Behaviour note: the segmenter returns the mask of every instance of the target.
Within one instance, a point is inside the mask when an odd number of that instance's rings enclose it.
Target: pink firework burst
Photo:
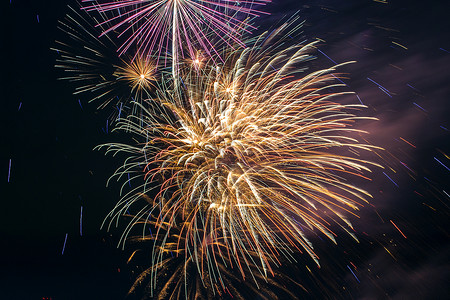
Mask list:
[[[244,45],[240,38],[241,33],[253,28],[247,21],[264,13],[254,8],[271,2],[271,0],[251,0],[247,1],[215,0],[128,0],[106,1],[83,0],[82,2],[90,2],[83,8],[89,12],[94,11],[107,15],[107,19],[97,25],[108,28],[103,31],[103,35],[113,31],[118,33],[124,40],[118,51],[121,56],[134,44],[140,53],[151,53],[156,50],[161,56],[171,45],[173,60],[177,60],[178,55],[185,56],[184,52],[188,52],[190,57],[194,57],[196,52],[201,48],[209,56],[216,51],[213,40],[221,40],[226,43]]]

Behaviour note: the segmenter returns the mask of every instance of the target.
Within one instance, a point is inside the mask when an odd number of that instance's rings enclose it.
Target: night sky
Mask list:
[[[360,97],[351,99],[369,106],[364,114],[377,117],[380,121],[364,123],[361,127],[369,132],[368,141],[386,149],[377,160],[386,168],[374,170],[371,181],[363,186],[375,196],[370,205],[364,209],[359,220],[352,220],[361,242],[357,243],[348,238],[341,240],[338,247],[317,238],[318,252],[326,263],[312,276],[305,268],[301,257],[292,276],[303,281],[308,293],[300,293],[298,297],[310,299],[332,298],[343,299],[442,299],[450,297],[449,267],[450,245],[448,236],[450,207],[450,152],[449,141],[450,119],[450,19],[443,0],[429,4],[423,1],[331,1],[275,0],[265,8],[271,15],[257,19],[255,23],[267,29],[277,20],[298,10],[301,19],[306,20],[303,37],[310,42],[318,37],[322,40],[314,67],[325,67],[351,60],[358,61],[344,69],[347,75],[346,84]],[[0,153],[1,245],[0,266],[0,299],[123,299],[133,281],[132,266],[126,264],[130,250],[116,249],[121,230],[100,230],[101,221],[119,199],[119,184],[106,186],[106,181],[120,162],[93,149],[96,145],[115,140],[105,126],[110,111],[96,111],[96,105],[88,104],[88,97],[72,95],[74,86],[58,79],[62,72],[54,68],[57,54],[50,50],[64,33],[57,29],[57,20],[61,20],[68,11],[66,5],[76,2],[65,0],[5,1],[0,8],[1,33],[0,48],[3,68],[0,78],[3,124]],[[82,237],[80,233],[80,212],[83,206]]]

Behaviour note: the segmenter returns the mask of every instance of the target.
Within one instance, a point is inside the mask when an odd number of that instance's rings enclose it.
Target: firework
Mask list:
[[[159,235],[151,232],[144,236],[138,235],[128,239],[138,249],[131,252],[128,264],[132,261],[140,267],[148,264],[147,251],[148,249],[161,258],[158,262],[153,261],[149,267],[141,270],[128,294],[133,299],[141,299],[140,295],[145,295],[142,299],[155,296],[159,299],[202,299],[225,298],[229,295],[238,299],[258,298],[263,299],[278,299],[297,298],[293,292],[286,288],[286,284],[290,284],[298,289],[306,291],[303,286],[282,273],[277,272],[273,278],[267,278],[258,272],[256,267],[251,262],[249,266],[251,271],[245,272],[249,276],[253,276],[256,285],[248,281],[242,281],[241,277],[230,269],[224,261],[218,261],[217,266],[221,273],[218,282],[214,279],[214,274],[205,269],[200,271],[197,267],[195,256],[201,255],[201,247],[186,259],[186,254],[183,249],[178,248],[179,238],[184,239],[184,235],[180,235],[180,229],[184,227],[180,222],[176,228],[168,228],[166,224],[157,224],[155,219],[140,218],[136,222],[148,228],[160,227]],[[171,231],[170,237],[163,242],[167,230]],[[256,254],[250,251],[249,255],[256,261]],[[143,289],[151,292],[143,293]],[[136,218],[136,216],[129,215],[128,217]]]
[[[109,28],[103,31],[103,35],[113,31],[120,31],[119,37],[126,36],[125,40],[118,50],[120,55],[128,51],[132,45],[136,46],[138,52],[150,54],[157,52],[159,56],[164,56],[167,51],[171,51],[172,61],[172,70],[175,81],[178,82],[178,55],[185,56],[184,51],[189,53],[188,57],[194,57],[197,50],[202,49],[210,56],[218,53],[216,49],[216,42],[211,41],[211,35],[227,43],[237,43],[245,47],[239,38],[243,31],[248,31],[251,27],[247,22],[247,17],[255,17],[262,12],[252,8],[256,5],[265,5],[272,0],[235,1],[221,0],[206,1],[202,0],[143,0],[99,1],[83,0],[89,3],[85,8],[89,12],[94,11],[111,16],[104,21],[99,22],[99,26],[105,26]]]
[[[151,98],[154,82],[157,78],[157,67],[154,60],[149,57],[138,54],[133,58],[128,56],[119,58],[116,53],[117,46],[114,41],[107,37],[97,38],[101,31],[95,29],[96,20],[91,18],[87,13],[69,7],[70,11],[66,16],[65,20],[59,23],[59,28],[67,37],[63,40],[57,41],[55,46],[52,50],[56,51],[58,55],[56,67],[63,70],[67,74],[59,79],[71,81],[76,85],[74,94],[89,96],[89,102],[99,102],[99,108],[104,108],[112,103],[117,109],[119,117],[126,105],[132,101],[139,102],[143,99]]]
[[[139,55],[138,57],[130,62],[131,63],[124,62],[122,66],[117,67],[116,71],[114,74],[117,78],[118,81],[122,81],[126,82],[138,99],[144,99],[148,98],[156,80],[156,67],[153,62]]]
[[[160,111],[143,108],[143,118],[131,117],[118,124],[118,129],[132,132],[141,143],[137,145],[109,144],[107,152],[124,152],[129,156],[115,174],[120,178],[132,172],[134,178],[143,178],[143,183],[127,193],[110,214],[111,220],[122,215],[141,198],[145,198],[148,204],[140,209],[124,232],[124,238],[141,218],[155,218],[157,245],[152,255],[154,267],[164,263],[163,254],[170,246],[166,243],[173,237],[172,230],[178,230],[175,253],[183,252],[185,261],[194,263],[200,274],[208,274],[212,286],[221,284],[222,266],[237,267],[242,277],[256,272],[265,277],[275,274],[272,267],[280,264],[279,256],[291,257],[292,251],[304,251],[319,265],[319,261],[307,236],[309,231],[319,231],[336,243],[334,228],[340,228],[356,239],[348,215],[353,216],[371,195],[348,182],[352,176],[363,177],[372,163],[363,160],[355,155],[355,150],[369,151],[375,147],[358,142],[357,136],[363,132],[350,126],[360,118],[350,111],[364,106],[338,103],[333,100],[349,92],[338,92],[342,84],[336,83],[335,68],[306,73],[299,65],[312,59],[311,53],[315,48],[314,43],[290,46],[273,54],[267,49],[277,49],[276,45],[268,44],[279,32],[259,36],[254,46],[225,54],[224,64],[217,66],[212,61],[206,62],[200,72],[187,72],[183,79],[183,88],[180,93],[159,92]]]

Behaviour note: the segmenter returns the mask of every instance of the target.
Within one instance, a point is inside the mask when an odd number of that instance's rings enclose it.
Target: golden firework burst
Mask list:
[[[200,272],[207,272],[210,279],[220,282],[221,266],[236,266],[245,279],[246,270],[256,271],[266,277],[274,272],[272,266],[279,264],[279,255],[289,257],[292,249],[306,252],[319,265],[318,259],[307,236],[309,231],[319,231],[336,243],[334,228],[341,228],[356,239],[348,216],[354,215],[370,195],[365,191],[349,183],[350,176],[364,177],[371,163],[353,154],[355,149],[370,151],[375,147],[359,142],[357,137],[364,132],[351,127],[360,118],[351,112],[364,106],[338,103],[335,99],[349,93],[337,91],[343,85],[336,82],[335,67],[308,73],[298,65],[311,59],[314,43],[292,46],[273,54],[264,50],[264,43],[273,36],[262,35],[254,46],[229,53],[221,66],[206,63],[201,72],[187,72],[183,78],[183,89],[178,93],[159,91],[159,109],[142,107],[143,115],[139,117],[132,116],[120,123],[117,130],[130,130],[141,143],[137,145],[109,144],[107,152],[126,152],[130,156],[116,173],[119,177],[131,172],[144,178],[144,183],[126,194],[109,216],[113,218],[122,215],[138,200],[155,188],[158,193],[151,199],[146,195],[147,204],[137,214],[124,233],[124,237],[140,218],[154,216],[159,238],[154,242],[159,243],[152,256],[154,266],[159,265],[163,260],[166,242],[172,238],[171,229],[178,229],[176,248],[185,255],[185,259],[194,262]]]
[[[156,78],[156,67],[153,61],[147,58],[141,56],[137,56],[137,57],[128,61],[132,61],[127,63],[128,62],[123,61],[123,65],[119,66],[114,74],[119,80],[127,82],[131,88],[133,92],[140,93],[144,93],[148,94],[151,90],[154,85]]]

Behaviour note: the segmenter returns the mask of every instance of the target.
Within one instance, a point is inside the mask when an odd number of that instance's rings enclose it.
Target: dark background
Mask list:
[[[449,244],[448,233],[450,171],[438,161],[450,168],[449,149],[450,46],[448,9],[441,0],[427,4],[422,1],[394,1],[386,3],[365,0],[351,1],[274,1],[265,8],[272,15],[255,20],[263,27],[271,25],[282,16],[300,10],[300,17],[305,20],[304,33],[309,41],[320,37],[323,41],[320,50],[338,63],[355,59],[357,63],[346,69],[350,77],[346,82],[368,107],[367,114],[378,117],[380,121],[363,125],[370,133],[370,141],[387,149],[379,161],[386,168],[374,170],[373,182],[367,187],[374,195],[373,206],[361,212],[361,220],[354,220],[361,243],[341,242],[351,249],[344,255],[328,243],[318,243],[325,260],[337,265],[316,270],[317,276],[334,277],[334,284],[327,279],[321,284],[304,285],[311,292],[300,296],[309,298],[382,299],[442,299],[449,296]],[[72,96],[73,87],[57,79],[59,73],[54,68],[56,54],[49,50],[63,33],[56,29],[56,22],[67,13],[66,5],[75,3],[67,0],[32,1],[4,1],[0,9],[1,54],[0,91],[2,123],[0,156],[1,242],[0,299],[9,299],[123,299],[132,281],[131,266],[126,266],[127,252],[116,248],[120,232],[99,230],[102,220],[118,200],[119,184],[105,187],[106,181],[119,162],[92,149],[97,145],[112,140],[105,130],[106,112],[97,112],[94,105],[89,105],[86,98]],[[317,65],[332,66],[331,61],[319,52]],[[366,78],[373,80],[391,92],[389,96]],[[79,223],[81,206],[83,206],[82,237]],[[298,277],[307,272],[300,261]],[[64,254],[62,250],[66,233],[68,237]],[[403,237],[390,220],[400,228],[407,238]],[[337,290],[333,295],[320,289]],[[11,170],[9,183],[8,172],[10,159]]]

